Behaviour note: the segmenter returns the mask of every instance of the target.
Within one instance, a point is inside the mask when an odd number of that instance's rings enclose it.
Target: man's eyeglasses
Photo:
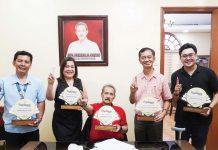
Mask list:
[[[182,58],[187,59],[189,57],[190,58],[194,58],[192,57],[196,54],[194,53],[191,53],[187,54],[181,55]]]

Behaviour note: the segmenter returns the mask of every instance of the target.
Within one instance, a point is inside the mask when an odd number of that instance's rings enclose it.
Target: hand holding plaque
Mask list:
[[[195,87],[195,88],[190,89],[188,92],[183,95],[182,100],[183,100],[188,103],[186,107],[183,108],[183,110],[188,112],[203,113],[207,112],[207,109],[205,109],[204,110],[203,105],[211,102],[210,98],[203,89]]]
[[[112,124],[115,120],[119,120],[120,119],[118,114],[117,113],[113,108],[114,107],[108,106],[103,106],[94,114],[93,118],[94,118],[100,121],[100,125],[96,125],[95,128],[95,130],[113,131],[117,130],[117,126],[112,125]]]
[[[155,115],[158,112],[162,110],[162,108],[160,104],[158,103],[158,99],[155,99],[157,98],[146,96],[148,97],[144,97],[141,99],[139,101],[136,105],[136,108],[135,108],[137,115],[137,120],[140,121],[154,121]]]
[[[82,97],[81,93],[78,88],[77,88],[73,86],[71,86],[67,87],[60,95],[59,98],[65,101],[65,105],[61,105],[61,109],[80,110],[82,109],[80,105],[78,105],[78,102]]]
[[[17,119],[16,120],[12,120],[12,125],[17,125],[24,126],[32,124],[37,120],[35,119],[30,118],[33,117],[31,116],[39,112],[37,107],[31,100],[27,99],[21,99],[17,101],[15,105],[11,108],[10,113],[11,113],[17,116]]]

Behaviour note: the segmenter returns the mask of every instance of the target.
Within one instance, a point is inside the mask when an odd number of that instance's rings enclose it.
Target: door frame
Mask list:
[[[213,14],[213,11],[217,9],[218,9],[218,7],[161,7],[161,20],[160,24],[161,22],[160,29],[160,38],[161,36],[160,47],[161,51],[160,52],[160,71],[163,75],[164,73],[164,32],[165,34],[164,27],[164,14],[167,13],[203,13],[201,14],[205,13],[209,13]],[[212,48],[212,42],[214,38],[211,33],[211,46]],[[211,48],[211,54],[214,53],[214,50]],[[212,22],[211,27],[212,29],[213,24]],[[218,53],[218,50],[217,51]]]
[[[211,13],[212,18],[211,29],[211,40],[210,59],[210,63],[209,65],[212,70],[218,75],[218,57],[217,59],[218,50],[218,7],[161,7],[161,12],[160,10],[161,15],[160,30],[161,37],[160,48],[161,49],[160,54],[160,71],[163,75],[164,73],[164,26],[164,14],[167,13]],[[215,148],[217,148],[217,144],[218,130],[217,124],[215,119],[218,117],[218,105],[216,105],[213,109],[213,119],[211,124],[210,125],[207,137],[207,141],[206,146],[207,150],[212,150]]]

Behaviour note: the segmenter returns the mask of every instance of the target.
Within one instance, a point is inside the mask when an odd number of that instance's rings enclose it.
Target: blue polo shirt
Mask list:
[[[28,75],[27,79],[24,84],[21,84],[17,76],[15,75],[11,75],[0,80],[0,98],[1,100],[3,96],[4,98],[4,108],[3,119],[4,121],[5,131],[12,133],[25,133],[34,131],[38,129],[38,127],[24,126],[14,126],[11,124],[11,120],[17,119],[17,117],[9,112],[16,102],[21,99],[20,95],[18,91],[17,84],[18,84],[22,91],[26,85],[26,90],[24,98],[27,99],[32,100],[33,103],[37,106],[38,103],[45,101],[45,92],[44,87],[42,81],[34,77]],[[36,118],[36,115],[33,115],[32,118]]]

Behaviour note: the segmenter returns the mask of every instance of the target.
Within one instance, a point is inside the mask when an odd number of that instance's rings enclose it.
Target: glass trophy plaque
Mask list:
[[[18,118],[14,120],[11,121],[12,125],[25,126],[31,124],[33,124],[36,120],[37,119],[32,119],[31,117],[36,114],[39,113],[37,106],[30,100],[28,99],[20,99],[20,101],[19,99],[11,109],[9,112],[13,114]]]
[[[115,120],[119,120],[120,119],[118,114],[117,113],[113,108],[114,107],[108,106],[103,106],[94,114],[93,118],[97,119],[98,121],[99,119],[100,125],[95,125],[95,130],[100,130],[111,131],[116,130],[117,127],[112,125],[112,124]]]
[[[78,104],[78,100],[81,99],[82,96],[81,93],[78,88],[77,88],[73,86],[71,86],[67,87],[60,95],[59,98],[65,101],[65,104],[63,105],[61,105],[61,109],[76,110],[82,110],[81,106],[79,105]]]
[[[186,102],[187,102],[187,106],[183,107],[183,110],[189,112],[201,113],[205,113],[208,111],[205,109],[203,109],[203,105],[211,102],[210,98],[203,89],[196,87],[195,88],[191,88],[188,92],[183,95],[182,100]]]
[[[137,115],[137,120],[140,121],[154,121],[155,116],[155,112],[156,113],[160,111],[162,111],[162,107],[161,106],[159,102],[158,104],[158,99],[155,99],[157,98],[146,96],[148,97],[144,97],[137,102],[135,110]]]

